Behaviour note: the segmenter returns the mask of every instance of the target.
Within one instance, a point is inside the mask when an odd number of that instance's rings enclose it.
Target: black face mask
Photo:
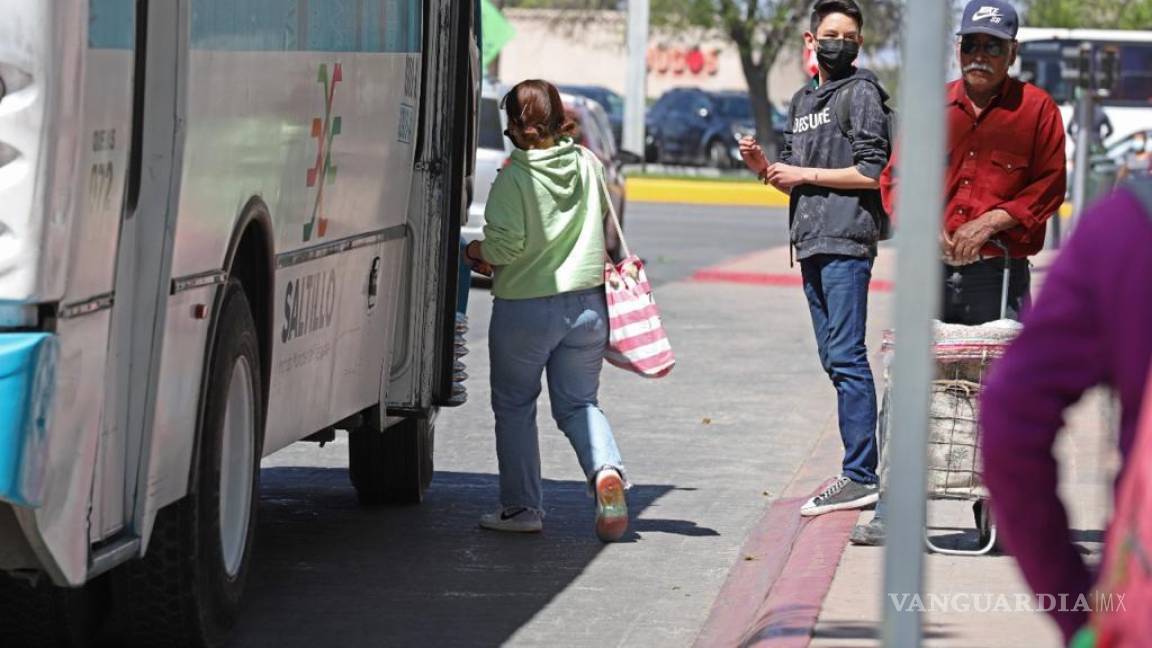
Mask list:
[[[832,77],[839,77],[850,69],[859,52],[859,43],[853,40],[843,39],[822,39],[818,41],[817,58],[820,67]]]

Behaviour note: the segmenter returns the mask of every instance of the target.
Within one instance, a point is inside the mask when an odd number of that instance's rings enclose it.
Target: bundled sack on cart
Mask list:
[[[955,325],[934,321],[936,375],[932,388],[928,442],[928,491],[930,496],[940,498],[973,499],[984,497],[979,459],[979,397],[983,381],[991,364],[1000,357],[1022,327],[1017,321],[1004,319],[977,326]]]

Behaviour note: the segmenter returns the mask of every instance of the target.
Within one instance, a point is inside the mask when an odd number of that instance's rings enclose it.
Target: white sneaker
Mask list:
[[[542,516],[540,512],[524,507],[508,507],[494,513],[482,515],[479,525],[483,528],[496,531],[527,533],[533,533],[542,531]]]

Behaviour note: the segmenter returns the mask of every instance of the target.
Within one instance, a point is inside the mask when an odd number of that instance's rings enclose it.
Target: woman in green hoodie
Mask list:
[[[481,517],[480,526],[497,531],[537,532],[542,529],[543,512],[536,407],[545,368],[553,416],[573,446],[596,500],[596,532],[603,541],[616,541],[626,532],[628,522],[622,461],[608,420],[598,405],[599,378],[608,339],[608,318],[604,290],[605,250],[603,218],[607,205],[602,187],[603,166],[569,137],[575,126],[566,119],[558,90],[546,81],[528,80],[516,85],[503,100],[509,127],[505,133],[516,146],[509,166],[500,172],[490,191],[485,212],[484,240],[468,245],[464,254],[473,267],[491,266],[495,272],[492,291],[495,296],[489,335],[492,397],[500,475],[501,510]]]

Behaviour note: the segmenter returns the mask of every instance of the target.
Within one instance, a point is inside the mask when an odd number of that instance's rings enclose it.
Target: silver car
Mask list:
[[[468,219],[461,229],[462,238],[467,241],[483,239],[484,214],[489,191],[500,169],[508,162],[513,146],[503,133],[506,128],[506,116],[499,106],[499,102],[508,89],[492,83],[485,83],[482,89],[478,127],[477,148],[472,201],[468,211]]]

